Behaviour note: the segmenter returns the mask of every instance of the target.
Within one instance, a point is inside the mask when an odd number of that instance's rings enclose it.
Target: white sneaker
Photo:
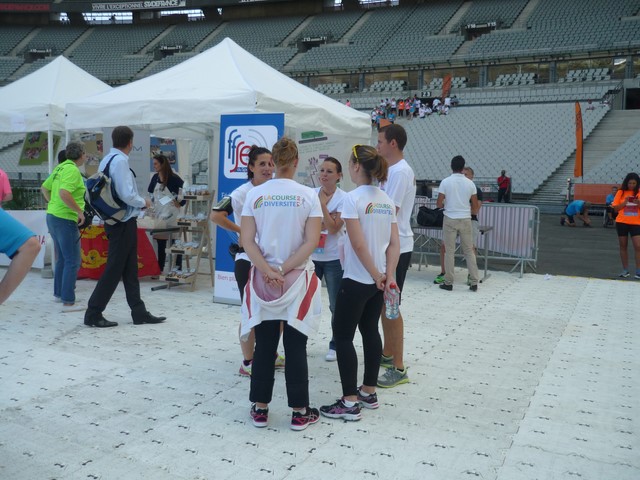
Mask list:
[[[86,306],[80,304],[76,302],[76,303],[69,305],[63,305],[62,308],[62,313],[66,313],[83,311],[86,310]]]
[[[328,362],[333,362],[337,360],[337,355],[335,350],[331,349],[329,349],[325,357],[325,360]]]

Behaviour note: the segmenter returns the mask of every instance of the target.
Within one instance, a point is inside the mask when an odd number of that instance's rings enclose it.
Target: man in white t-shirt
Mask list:
[[[380,129],[378,135],[377,150],[387,160],[389,167],[387,181],[379,186],[395,203],[400,241],[400,256],[396,270],[396,282],[401,292],[410,263],[413,247],[413,233],[410,219],[415,200],[416,190],[416,185],[414,172],[404,158],[403,150],[407,142],[407,134],[403,127],[397,124],[391,124]],[[384,338],[383,352],[381,364],[387,370],[378,378],[378,387],[389,388],[409,381],[406,369],[403,362],[403,318],[401,314],[395,319],[391,320],[387,319],[383,308],[382,317],[382,323]]]
[[[475,253],[474,254],[471,216],[471,212],[477,212],[479,208],[476,187],[474,183],[463,175],[465,164],[464,157],[457,155],[451,161],[452,174],[440,183],[437,204],[437,208],[444,208],[443,234],[445,249],[445,282],[440,285],[441,289],[449,291],[453,290],[454,274],[454,259],[456,236],[460,235],[461,246],[465,257],[470,277],[470,291],[477,292],[479,277]]]

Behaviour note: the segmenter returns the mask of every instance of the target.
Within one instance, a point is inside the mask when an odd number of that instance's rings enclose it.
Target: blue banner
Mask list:
[[[218,200],[222,199],[248,180],[248,154],[252,144],[271,150],[273,145],[284,133],[284,113],[275,114],[251,114],[221,115],[218,187]],[[229,247],[232,241],[237,241],[237,235],[233,232],[229,232],[218,227],[216,231],[216,252],[214,302],[240,304],[240,297],[234,274],[234,260],[228,252]],[[234,220],[231,215],[230,220]]]

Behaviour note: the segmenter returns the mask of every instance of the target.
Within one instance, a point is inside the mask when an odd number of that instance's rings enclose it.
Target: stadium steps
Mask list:
[[[465,57],[469,51],[473,44],[473,40],[470,40],[463,42],[456,52],[455,51],[451,58],[464,57]]]
[[[88,28],[66,49],[64,53],[67,58],[72,55],[77,48],[85,41],[85,39],[91,35],[93,31],[93,28]]]
[[[526,29],[528,20],[538,5],[541,0],[529,0],[528,4],[525,7],[520,14],[513,23],[510,30],[522,30]]]
[[[583,150],[583,172],[587,172],[599,164],[601,160],[607,157],[624,143],[640,129],[640,110],[611,110],[584,141]],[[553,205],[564,205],[567,183],[567,179],[571,177],[574,181],[575,151],[567,159],[542,185],[530,198],[530,202],[536,205],[554,206]],[[585,111],[582,115],[588,115],[590,111]]]
[[[139,53],[146,54],[153,54],[155,47],[160,44],[165,37],[172,31],[177,28],[177,25],[173,24],[175,25],[171,25],[160,33],[160,34],[153,39],[146,45],[142,49]]]
[[[211,45],[211,47],[216,45],[210,43],[215,39],[219,39],[220,42],[224,37],[224,31],[228,26],[230,22],[224,22],[216,28],[208,35],[196,46],[192,49],[197,53],[203,52],[203,46]]]
[[[584,172],[588,172],[622,145],[632,136],[640,130],[640,110],[611,110],[594,130],[585,142],[584,147]],[[589,114],[589,111],[583,111],[583,117]]]
[[[300,34],[313,20],[314,16],[309,16],[304,20],[281,42],[279,46],[297,46],[297,39],[299,38]]]
[[[27,35],[9,52],[9,56],[21,56],[26,49],[30,42],[37,36],[41,29],[40,28],[36,28]]]
[[[366,11],[342,38],[339,43],[349,43],[350,39],[359,31],[363,24],[367,22],[368,18],[372,15],[373,11]]]
[[[461,6],[451,18],[444,26],[438,34],[439,35],[449,35],[453,29],[458,27],[461,20],[467,12],[471,6],[473,2],[471,1],[465,1]]]

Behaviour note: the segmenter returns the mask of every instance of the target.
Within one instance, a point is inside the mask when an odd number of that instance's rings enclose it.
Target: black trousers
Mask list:
[[[167,239],[156,239],[158,247],[158,257],[157,255],[159,267],[163,273],[166,261],[166,257]],[[182,269],[182,255],[177,255],[175,264],[178,269]],[[172,245],[176,242],[172,239],[171,243]]]
[[[509,190],[500,188],[498,191],[498,203],[503,202],[508,203],[509,201],[508,195],[508,191]]]
[[[108,240],[108,256],[105,270],[98,282],[88,302],[87,317],[97,316],[104,311],[121,279],[125,289],[127,302],[131,310],[133,316],[146,313],[146,307],[140,296],[140,286],[138,277],[137,240],[137,220],[133,218],[127,221],[111,225],[104,224]]]
[[[382,343],[378,327],[378,323],[383,303],[383,292],[377,289],[376,284],[363,284],[348,278],[343,278],[337,295],[333,328],[333,335],[336,345],[337,360],[344,396],[357,395],[357,378],[358,360],[353,342],[356,326],[361,333],[364,355],[364,371],[363,384],[369,386],[376,386],[379,370],[382,351]]]
[[[271,403],[275,372],[275,361],[280,334],[281,321],[273,320],[268,320],[262,322],[254,328],[256,342],[252,367],[250,398],[250,402]],[[289,408],[303,408],[309,406],[307,349],[307,337],[284,321],[283,340],[286,359],[285,366],[285,379]]]

